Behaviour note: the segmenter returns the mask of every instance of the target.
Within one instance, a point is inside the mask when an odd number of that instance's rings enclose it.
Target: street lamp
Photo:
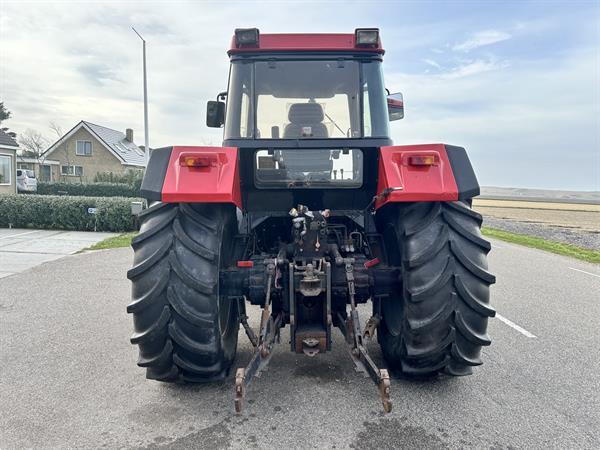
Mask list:
[[[143,44],[143,77],[144,99],[144,123],[145,145],[145,160],[146,168],[148,167],[150,147],[149,144],[148,117],[147,85],[146,64],[146,42],[133,26],[132,29],[138,36],[142,40]]]

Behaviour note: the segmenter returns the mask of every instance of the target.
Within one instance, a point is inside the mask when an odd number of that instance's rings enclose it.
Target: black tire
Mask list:
[[[383,354],[390,367],[412,377],[429,377],[441,372],[456,376],[472,374],[472,367],[481,364],[480,354],[482,346],[490,345],[487,329],[488,318],[496,315],[489,303],[489,286],[495,282],[495,277],[487,271],[487,255],[491,247],[488,241],[483,239],[480,231],[482,217],[468,206],[468,202],[432,202],[388,206],[378,224],[384,235],[384,239],[391,263],[402,267],[402,291],[382,302],[382,320],[378,335]]]
[[[170,382],[179,381],[204,382],[226,377],[235,357],[239,325],[237,306],[219,296],[219,268],[227,264],[232,251],[231,246],[237,225],[234,206],[209,204],[174,204],[156,203],[140,215],[141,224],[140,233],[133,239],[134,263],[127,275],[132,282],[132,301],[127,307],[127,311],[133,314],[134,332],[130,342],[139,346],[138,365],[146,368],[146,378]]]

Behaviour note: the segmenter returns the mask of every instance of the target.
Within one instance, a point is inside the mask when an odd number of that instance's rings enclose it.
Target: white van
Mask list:
[[[17,169],[17,188],[18,192],[37,192],[37,181],[34,170],[22,169]]]

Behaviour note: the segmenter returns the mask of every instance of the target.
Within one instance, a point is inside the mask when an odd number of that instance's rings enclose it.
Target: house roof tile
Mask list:
[[[85,121],[83,121],[100,139],[105,144],[112,149],[113,153],[115,154],[127,164],[145,166],[145,156],[144,151],[139,148],[136,144],[127,140],[126,135],[122,132],[102,126]]]
[[[106,127],[82,120],[74,127],[44,152],[45,156],[51,153],[62,143],[73,135],[78,130],[83,127],[102,143],[107,149],[125,165],[132,165],[145,167],[146,163],[144,150],[140,149],[135,143],[127,140],[125,133]]]
[[[0,146],[7,147],[13,147],[16,149],[19,147],[17,142],[9,135],[2,130],[0,130]]]

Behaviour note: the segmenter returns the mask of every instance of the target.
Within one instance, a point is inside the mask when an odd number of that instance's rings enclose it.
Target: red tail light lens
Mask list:
[[[369,268],[374,266],[380,263],[380,259],[379,258],[375,258],[371,260],[365,262],[364,265],[365,268]]]
[[[437,160],[436,156],[432,155],[411,155],[408,159],[408,164],[412,166],[431,166],[436,164]]]
[[[179,161],[181,166],[190,167],[202,168],[203,167],[215,167],[217,164],[217,155],[199,155],[197,154],[193,155],[187,154],[182,154]]]

